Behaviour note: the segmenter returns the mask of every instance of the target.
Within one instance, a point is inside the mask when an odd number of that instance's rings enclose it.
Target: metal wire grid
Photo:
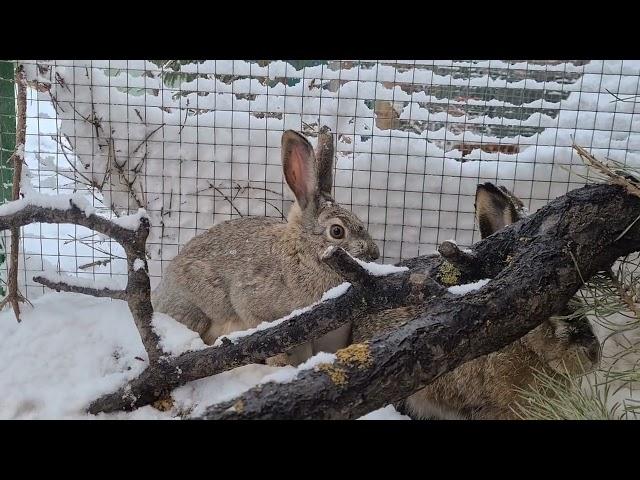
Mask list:
[[[512,189],[532,211],[585,182],[583,167],[556,159],[561,152],[566,157],[567,131],[579,136],[582,145],[626,163],[637,159],[638,109],[632,97],[639,92],[640,74],[637,62],[547,61],[443,62],[395,61],[356,61],[300,62],[154,61],[21,62],[33,72],[29,102],[26,155],[33,183],[45,193],[85,192],[104,215],[120,215],[144,205],[151,213],[155,231],[148,243],[154,282],[159,278],[163,267],[190,238],[214,224],[246,214],[284,217],[292,200],[282,179],[280,160],[280,136],[286,127],[305,132],[314,141],[314,128],[329,123],[338,141],[334,185],[336,200],[362,217],[380,248],[384,263],[432,252],[441,241],[453,238],[464,247],[478,240],[473,216],[475,184],[491,180]],[[30,279],[45,267],[83,276],[126,274],[121,248],[80,226],[37,225],[23,228],[23,287],[27,296],[39,295],[43,290]],[[559,116],[575,116],[575,122],[544,137]],[[96,158],[101,155],[108,159],[106,169]],[[420,80],[429,71],[431,82]]]

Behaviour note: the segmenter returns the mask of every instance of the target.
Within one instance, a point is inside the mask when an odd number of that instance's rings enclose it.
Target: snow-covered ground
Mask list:
[[[0,313],[0,419],[77,419],[100,418],[167,419],[198,415],[206,406],[231,399],[258,384],[267,381],[289,381],[296,369],[292,367],[272,367],[264,365],[248,365],[188,384],[175,390],[173,394],[175,405],[169,412],[162,412],[148,405],[134,412],[92,416],[83,412],[91,401],[106,393],[112,392],[137,375],[145,368],[147,357],[127,305],[124,301],[96,298],[79,294],[50,292],[33,301],[33,307],[23,306],[22,322],[18,324],[10,308]],[[174,354],[205,347],[198,335],[167,316],[156,313],[153,326],[161,336],[165,348]],[[390,406],[367,415],[367,419],[397,419],[403,417]]]

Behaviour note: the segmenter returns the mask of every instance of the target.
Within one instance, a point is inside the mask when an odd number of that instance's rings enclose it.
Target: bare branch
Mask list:
[[[170,358],[160,365],[148,368],[145,372],[117,392],[105,396],[93,402],[89,408],[89,413],[109,412],[119,410],[128,410],[149,404],[169,393],[173,389],[192,381],[210,376],[239,366],[260,362],[300,344],[334,330],[362,314],[366,310],[374,311],[381,308],[389,308],[403,304],[412,304],[445,290],[424,275],[413,275],[409,270],[382,277],[386,281],[377,283],[374,291],[370,292],[356,284],[341,296],[318,304],[310,310],[287,320],[274,327],[259,331],[238,339],[235,343],[228,341],[216,346]],[[442,261],[441,256],[431,256],[434,267]],[[376,303],[363,302],[362,299],[369,295],[376,299]],[[425,259],[423,265],[430,261]]]
[[[115,256],[114,257],[106,259],[101,260],[97,260],[86,264],[80,265],[78,268],[82,270],[97,266],[105,266],[109,264]]]
[[[114,290],[107,288],[100,288],[88,286],[81,286],[75,285],[62,281],[54,281],[43,276],[36,276],[32,278],[34,281],[59,292],[62,291],[67,292],[80,293],[97,297],[108,297],[121,300],[127,300],[127,294],[125,290]]]
[[[169,358],[145,370],[142,375],[118,391],[94,401],[88,410],[92,413],[127,410],[152,403],[184,383],[247,364],[259,362],[367,315],[393,308],[414,305],[417,319],[372,340],[368,347],[355,346],[368,367],[361,369],[351,350],[338,354],[339,364],[300,374],[296,382],[284,385],[269,384],[250,391],[241,399],[245,407],[242,412],[229,410],[237,401],[210,408],[206,418],[350,418],[409,395],[421,388],[434,378],[477,356],[497,350],[523,335],[554,313],[560,312],[582,283],[576,269],[580,268],[585,278],[610,265],[621,255],[640,249],[640,227],[632,228],[621,242],[614,239],[622,229],[611,225],[612,211],[621,225],[640,214],[640,200],[626,195],[618,186],[592,185],[574,191],[556,200],[530,217],[509,226],[474,245],[471,254],[478,261],[471,272],[461,269],[458,273],[462,283],[487,278],[496,278],[476,294],[461,296],[449,295],[444,287],[434,282],[447,260],[441,255],[417,257],[404,263],[410,270],[375,279],[373,294],[356,284],[340,297],[327,301],[276,326],[221,345]],[[569,243],[580,264],[574,263],[566,248]]]
[[[620,173],[615,171],[605,164],[594,157],[594,156],[581,146],[574,144],[573,147],[586,165],[594,169],[608,179],[610,183],[619,185],[627,190],[631,194],[640,197],[640,188],[637,183],[631,181]]]
[[[78,203],[82,204],[83,199],[79,197],[67,196],[70,206],[66,209],[53,208],[31,204],[24,199],[16,200],[24,205],[12,213],[3,215],[5,208],[15,202],[11,202],[0,207],[0,230],[10,229],[13,225],[21,227],[33,223],[49,223],[53,224],[68,223],[84,226],[114,239],[124,246],[131,243],[136,238],[136,231],[121,226],[105,218],[93,214],[87,215],[83,209],[79,208]]]

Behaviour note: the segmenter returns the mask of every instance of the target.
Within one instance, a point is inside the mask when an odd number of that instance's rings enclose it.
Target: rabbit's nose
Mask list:
[[[378,246],[374,244],[373,247],[370,252],[370,257],[371,255],[372,260],[376,260],[380,257],[379,250]]]

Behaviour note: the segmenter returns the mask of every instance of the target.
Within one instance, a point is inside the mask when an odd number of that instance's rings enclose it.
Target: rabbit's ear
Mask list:
[[[316,158],[318,174],[318,187],[320,192],[330,197],[332,192],[333,171],[334,153],[334,138],[328,127],[325,126],[320,129],[316,151]]]
[[[488,182],[477,186],[475,202],[475,209],[481,235],[481,238],[485,238],[508,225],[520,219],[517,207],[513,201],[517,200],[505,187],[498,187]]]
[[[314,203],[318,193],[318,179],[314,152],[310,143],[300,134],[292,130],[286,130],[282,137],[282,161],[285,178],[289,186],[293,192],[300,207],[303,210]]]

